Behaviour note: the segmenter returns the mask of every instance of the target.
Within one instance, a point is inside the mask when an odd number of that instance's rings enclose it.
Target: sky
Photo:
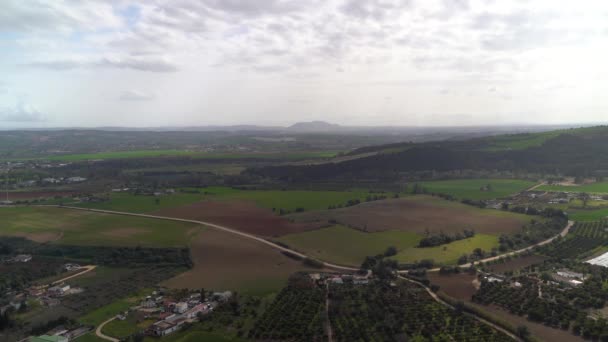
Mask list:
[[[151,0],[2,0],[0,15],[0,128],[25,127],[88,127],[111,126],[147,127],[251,124],[284,126],[303,121],[322,120],[345,125],[406,126],[460,126],[483,125],[600,123],[608,121],[608,1],[504,0]]]

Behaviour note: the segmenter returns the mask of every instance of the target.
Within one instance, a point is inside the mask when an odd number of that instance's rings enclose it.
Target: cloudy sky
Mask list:
[[[608,121],[608,1],[508,0],[155,0],[2,0],[0,14],[0,127],[127,126],[176,126],[234,124],[287,125],[297,121],[323,120],[350,125],[480,125],[534,123],[579,123]]]

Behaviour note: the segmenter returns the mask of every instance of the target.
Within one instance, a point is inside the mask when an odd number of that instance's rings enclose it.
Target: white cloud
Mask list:
[[[134,90],[128,90],[123,92],[122,92],[119,98],[122,101],[150,101],[155,99],[155,98],[154,94],[148,93],[142,91]]]
[[[0,121],[9,122],[17,122],[22,123],[39,122],[45,120],[43,114],[34,107],[21,101],[14,107],[8,107],[0,108]]]

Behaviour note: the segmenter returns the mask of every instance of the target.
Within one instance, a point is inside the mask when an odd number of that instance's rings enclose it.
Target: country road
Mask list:
[[[114,342],[120,342],[120,340],[103,334],[102,331],[103,327],[110,322],[116,319],[116,316],[113,316],[113,317],[103,322],[97,327],[95,332],[96,336],[102,339]]]
[[[530,250],[536,247],[542,246],[547,244],[559,237],[565,237],[575,222],[570,220],[567,225],[559,234],[552,237],[548,239],[527,247],[514,251],[483,259],[470,263],[459,265],[459,267],[464,268],[469,268],[472,264],[476,265],[483,262],[484,263],[497,260],[504,257],[517,255]],[[440,268],[428,269],[427,272],[439,272]],[[407,273],[407,270],[403,271],[398,271],[398,273],[405,274]]]
[[[463,314],[467,315],[485,324],[490,326],[495,329],[502,332],[517,341],[522,341],[522,339],[518,337],[509,331],[496,324],[485,319],[475,314],[468,312],[463,312]],[[437,302],[455,311],[455,309],[452,305],[446,302],[438,296],[431,290],[423,284],[417,281],[401,276],[397,276],[401,279],[418,285],[424,288],[429,295]]]
[[[69,209],[86,211],[110,214],[140,217],[181,222],[197,224],[206,226],[243,237],[257,241],[284,252],[287,252],[295,255],[303,259],[308,258],[312,258],[304,254],[282,246],[273,242],[257,236],[220,225],[209,222],[194,220],[177,218],[162,216],[117,211],[96,209],[84,208],[69,206],[56,206],[54,207]],[[359,268],[340,265],[335,264],[323,261],[320,261],[325,267],[337,270],[346,271],[359,271]]]
[[[158,219],[181,222],[192,223],[206,226],[260,242],[281,251],[290,253],[302,258],[312,258],[307,255],[302,253],[280,245],[273,242],[257,236],[224,226],[204,221],[176,218],[163,216],[144,214],[98,209],[84,208],[69,206],[57,206],[54,207],[69,209],[94,212],[119,215],[131,216]],[[559,236],[563,237],[569,232],[570,228],[574,225],[574,221],[568,221],[567,226],[557,235],[533,245],[511,252],[487,258],[473,262],[473,264],[478,264],[482,262],[487,262],[496,260],[503,257],[516,255],[551,242]],[[334,264],[326,261],[319,260],[325,267],[337,270],[346,271],[359,271],[359,268]],[[471,263],[460,265],[461,268],[467,268],[471,266]],[[428,272],[438,272],[440,268],[429,269]],[[407,274],[408,270],[398,271],[401,274]]]
[[[94,265],[89,265],[80,267],[86,269],[82,271],[64,278],[58,280],[52,283],[51,285],[61,283],[73,278],[80,276],[93,270],[98,266]]]

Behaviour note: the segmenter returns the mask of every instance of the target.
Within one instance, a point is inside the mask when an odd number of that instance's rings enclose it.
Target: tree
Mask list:
[[[524,338],[528,337],[530,334],[528,327],[524,325],[519,325],[516,330],[516,333],[518,337]]]
[[[389,246],[384,253],[384,256],[387,257],[393,256],[397,254],[397,248],[393,246]]]

